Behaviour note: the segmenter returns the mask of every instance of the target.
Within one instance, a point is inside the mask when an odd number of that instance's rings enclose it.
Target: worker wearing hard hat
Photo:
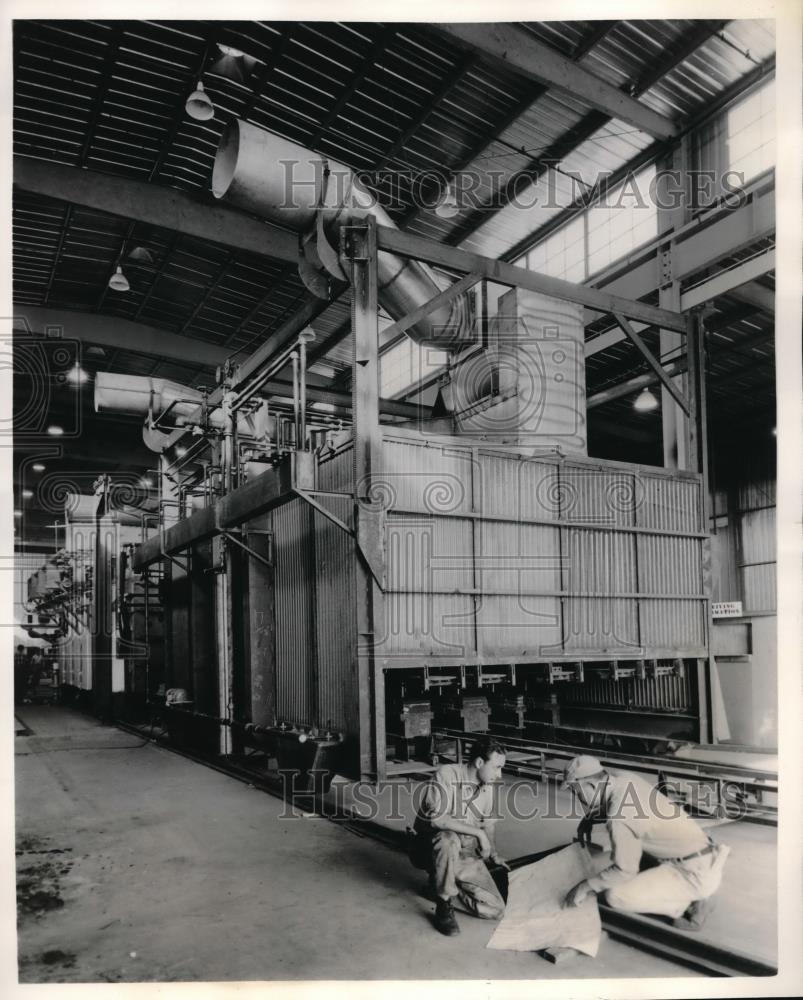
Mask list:
[[[669,916],[680,929],[697,930],[702,926],[713,905],[712,897],[719,887],[729,848],[715,843],[681,806],[671,801],[641,776],[627,772],[610,773],[594,756],[581,755],[568,763],[562,788],[570,788],[586,814],[579,828],[581,844],[584,836],[590,838],[590,826],[594,821],[605,822],[611,843],[610,864],[597,875],[583,880],[570,891],[566,898],[566,905],[578,905],[591,893],[607,893],[607,904],[618,910]]]

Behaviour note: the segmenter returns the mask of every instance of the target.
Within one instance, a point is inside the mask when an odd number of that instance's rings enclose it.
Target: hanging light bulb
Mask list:
[[[658,400],[648,387],[645,387],[633,402],[633,407],[636,411],[643,412],[647,412],[655,410],[659,405]]]
[[[185,107],[186,112],[193,118],[200,121],[206,121],[214,117],[214,108],[211,101],[205,92],[202,82],[199,80],[195,91],[191,93],[186,102]]]
[[[226,78],[237,84],[244,85],[248,76],[256,61],[241,51],[233,47],[218,43],[219,57],[209,70],[210,73]]]
[[[77,361],[76,361],[75,365],[69,370],[66,376],[67,380],[72,383],[77,385],[86,382],[89,377],[88,373],[83,369]]]
[[[439,218],[446,219],[450,219],[459,214],[460,207],[457,201],[456,190],[454,181],[447,186],[442,195],[435,208],[435,213]]]
[[[139,263],[149,265],[153,264],[153,256],[145,247],[137,246],[132,250],[128,256],[129,260]]]
[[[109,280],[108,285],[110,289],[120,292],[126,292],[130,290],[130,285],[122,270],[121,266],[118,264],[114,273]]]

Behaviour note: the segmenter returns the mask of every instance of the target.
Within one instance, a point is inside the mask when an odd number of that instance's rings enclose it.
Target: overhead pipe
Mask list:
[[[201,391],[165,379],[106,372],[98,372],[95,379],[94,396],[95,412],[115,412],[143,418],[152,417],[156,419],[169,409],[177,426],[191,425],[201,420],[203,409],[204,395]],[[170,433],[156,430],[146,425],[143,430],[143,440],[151,450],[160,451]],[[207,409],[207,420],[212,427],[224,431],[227,418],[222,407]],[[241,414],[236,421],[236,431],[244,437],[254,436],[257,431],[249,415]]]
[[[302,450],[306,450],[307,446],[306,437],[306,420],[307,398],[306,383],[307,361],[307,339],[303,334],[299,338],[299,400],[300,438],[296,446]]]
[[[299,431],[300,423],[299,412],[300,408],[299,387],[299,359],[298,352],[294,350],[291,355],[292,365],[293,399],[293,423],[294,429],[295,447],[299,449]]]
[[[323,252],[322,237],[337,246],[340,226],[352,224],[371,214],[382,227],[398,228],[374,196],[349,167],[241,120],[233,120],[224,131],[215,158],[211,191],[215,197],[305,236],[317,230],[319,257]],[[380,303],[395,321],[437,296],[449,283],[440,281],[426,265],[381,251],[378,255],[378,295]],[[461,295],[447,305],[435,310],[405,331],[414,341],[447,349],[458,340],[465,341],[470,331],[470,309],[467,297]],[[335,258],[334,250],[328,245],[326,257]]]

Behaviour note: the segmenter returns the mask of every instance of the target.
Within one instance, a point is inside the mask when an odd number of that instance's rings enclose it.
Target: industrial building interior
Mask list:
[[[775,22],[743,19],[544,21],[506,24],[300,21],[17,20],[13,27],[13,409],[15,695],[17,969],[20,983],[436,979],[507,980],[776,975],[777,971],[778,653],[776,637]],[[598,954],[556,964],[530,952],[487,950],[488,922],[463,918],[455,941],[433,932],[430,903],[403,850],[416,792],[441,764],[462,760],[476,735],[493,734],[506,749],[503,781],[569,804],[560,784],[567,761],[581,752],[646,778],[732,851],[712,915],[699,934],[599,905],[604,935]],[[497,829],[501,855],[520,860],[572,842],[578,818],[504,816]]]

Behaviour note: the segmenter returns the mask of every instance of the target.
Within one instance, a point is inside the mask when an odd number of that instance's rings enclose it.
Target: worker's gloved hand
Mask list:
[[[593,891],[586,881],[581,881],[568,893],[564,901],[564,907],[568,907],[579,906]]]
[[[575,838],[582,848],[590,848],[592,843],[593,819],[589,816],[585,816],[580,822],[578,826]]]

